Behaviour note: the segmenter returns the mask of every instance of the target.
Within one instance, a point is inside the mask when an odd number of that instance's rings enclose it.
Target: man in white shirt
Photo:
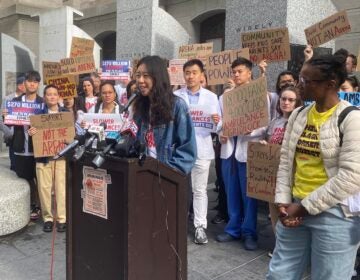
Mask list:
[[[211,120],[204,120],[203,124],[201,117],[194,122],[197,147],[197,159],[191,173],[191,177],[193,197],[195,236],[194,242],[197,244],[206,244],[208,241],[205,230],[207,227],[207,211],[208,205],[207,186],[210,164],[212,159],[214,159],[214,152],[212,143],[211,132],[216,131],[216,126],[220,120],[221,113],[218,100],[216,94],[206,89],[201,87],[201,81],[204,76],[204,67],[202,62],[197,59],[192,59],[185,63],[183,68],[186,87],[174,92],[174,94],[184,99],[190,108],[190,112],[198,112],[203,111],[205,115],[210,116]],[[204,127],[212,122],[213,129],[204,129]]]

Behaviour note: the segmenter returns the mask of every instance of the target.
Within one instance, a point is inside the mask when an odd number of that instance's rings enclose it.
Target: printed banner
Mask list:
[[[91,54],[90,56],[86,56],[70,58],[65,58],[60,60],[61,70],[61,74],[64,75],[68,74],[72,74],[76,75],[86,73],[96,72],[94,58]]]
[[[105,60],[103,61],[102,62],[102,70],[101,79],[104,80],[122,80],[126,81],[130,79],[129,66],[130,68],[130,60]]]
[[[258,79],[253,81],[248,84],[240,86],[231,91],[227,92],[223,94],[223,107],[224,111],[223,120],[223,133],[227,136],[236,136],[245,134],[255,129],[269,125],[269,110],[267,92],[267,85],[265,76]]]
[[[52,62],[44,61],[42,62],[43,78],[43,82],[45,83],[47,79],[51,77],[60,76],[61,74],[61,67],[59,62]]]
[[[94,40],[90,39],[81,38],[77,37],[72,37],[72,42],[71,46],[70,57],[93,56],[94,43]]]
[[[277,172],[280,161],[280,155],[281,145],[272,144],[264,145],[258,143],[250,142],[248,143],[247,162],[247,195],[250,197],[274,203],[276,183]]]
[[[83,187],[82,191],[83,205],[83,212],[97,216],[108,220],[108,209],[107,190],[108,178],[107,171],[103,169],[93,169],[92,167],[84,166],[83,169]]]
[[[337,13],[309,27],[304,30],[305,34],[308,44],[311,44],[314,48],[332,40],[338,37],[351,31],[351,27],[345,10]]]
[[[243,33],[241,34],[242,48],[249,48],[250,54],[250,60],[256,63],[258,63],[266,58],[267,62],[282,61],[287,61],[291,59],[290,51],[289,34],[287,28],[277,28],[275,29],[267,29],[253,32]]]
[[[51,157],[56,155],[61,150],[66,147],[67,143],[71,143],[74,139],[75,135],[74,120],[74,115],[70,112],[62,112],[64,113],[50,114],[34,115],[30,116],[31,126],[36,128],[37,132],[32,138],[33,141],[34,155],[35,158],[42,157]]]
[[[169,67],[168,69],[170,81],[171,85],[178,85],[182,86],[186,84],[184,79],[183,66],[186,63],[187,59],[174,59],[169,61]]]
[[[118,132],[119,131],[123,129],[123,121],[120,114],[104,114],[90,113],[86,113],[84,114],[83,115],[83,119],[86,123],[86,127],[93,125],[98,126],[102,123],[106,123],[107,125],[105,132],[114,131]]]
[[[19,101],[6,101],[6,108],[8,113],[6,116],[4,120],[4,124],[11,125],[30,125],[30,116],[34,114],[41,114],[43,111],[44,107],[44,103],[23,102]]]
[[[249,51],[248,47],[243,49],[235,50],[230,50],[212,54],[206,56],[206,69],[207,81],[208,85],[212,85],[223,84],[230,79],[232,74],[232,70],[231,65],[234,60],[240,57],[245,57],[243,58],[249,59]]]
[[[216,108],[209,108],[205,106],[201,105],[191,105],[190,104],[189,109],[194,127],[195,128],[197,132],[203,132],[207,133],[216,132],[216,126],[213,121],[211,115],[217,113]]]
[[[339,92],[338,95],[340,99],[348,101],[350,103],[355,106],[360,106],[360,92]]]
[[[76,83],[75,76],[71,75],[64,75],[62,76],[53,77],[46,79],[45,83],[48,85],[53,84],[51,85],[55,85],[58,89],[58,90],[60,97],[64,99],[76,97],[77,95]]]

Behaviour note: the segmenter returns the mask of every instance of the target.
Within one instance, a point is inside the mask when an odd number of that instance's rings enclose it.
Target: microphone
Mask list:
[[[137,98],[141,95],[140,90],[138,89],[136,89],[133,93],[128,100],[128,101],[122,110],[120,110],[120,114],[126,111],[128,111],[128,110],[130,106],[135,100]]]
[[[125,126],[121,132],[121,135],[131,134],[132,136],[132,137],[136,138],[137,133],[138,131],[138,127],[134,121],[132,120],[128,122],[127,122]]]
[[[87,132],[91,135],[85,142],[85,148],[87,148],[91,146],[91,144],[96,140],[94,139],[98,139],[100,142],[105,140],[105,130],[107,126],[107,124],[103,122],[99,124],[101,125],[94,125],[90,126]]]
[[[57,152],[59,153],[52,158],[55,160],[56,160],[63,156],[74,148],[79,144],[79,140],[75,139],[74,141],[69,144],[59,152]]]
[[[105,161],[105,160],[104,156],[120,141],[121,137],[121,135],[117,132],[108,132],[107,135],[105,139],[105,143],[107,144],[100,153],[96,155],[92,162],[97,168],[101,167],[101,166]]]

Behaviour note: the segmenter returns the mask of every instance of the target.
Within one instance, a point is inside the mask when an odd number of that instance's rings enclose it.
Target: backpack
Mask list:
[[[339,147],[342,147],[343,141],[343,135],[344,135],[342,131],[340,130],[340,126],[348,114],[352,111],[356,110],[360,110],[357,106],[348,106],[339,114],[338,121],[337,126],[338,124],[339,136],[340,140],[339,145]],[[295,118],[295,120],[297,116],[298,116],[301,111],[307,107],[307,105],[304,105],[298,110],[297,115]]]

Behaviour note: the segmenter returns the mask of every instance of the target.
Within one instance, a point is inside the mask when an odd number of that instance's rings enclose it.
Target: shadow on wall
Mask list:
[[[173,41],[166,37],[159,34],[156,34],[155,37],[155,42],[153,46],[154,51],[155,50],[154,54],[157,55],[158,55],[164,58],[170,59],[174,58],[172,54],[177,53],[177,50],[175,50],[175,45]]]
[[[33,65],[29,54],[28,51],[25,50],[17,46],[14,46],[14,50],[16,55],[16,72],[24,73],[26,72],[34,69],[34,65]]]

